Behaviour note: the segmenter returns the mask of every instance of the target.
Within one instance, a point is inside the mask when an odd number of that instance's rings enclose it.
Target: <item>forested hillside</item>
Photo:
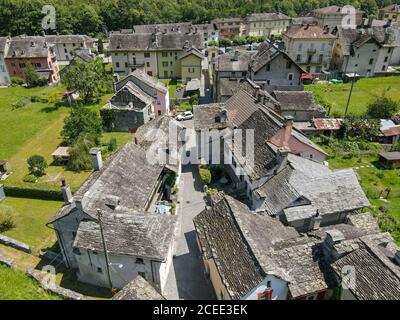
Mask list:
[[[196,23],[206,22],[216,17],[242,16],[252,12],[282,12],[291,16],[306,13],[313,9],[330,5],[340,5],[351,4],[363,10],[368,14],[377,14],[380,7],[391,4],[394,0],[28,0],[0,0],[0,35],[39,34],[41,30],[41,22],[44,15],[41,11],[44,5],[51,4],[56,8],[56,31],[63,34],[76,33],[93,35],[123,28],[128,28],[135,24],[164,23],[183,21],[192,21]]]

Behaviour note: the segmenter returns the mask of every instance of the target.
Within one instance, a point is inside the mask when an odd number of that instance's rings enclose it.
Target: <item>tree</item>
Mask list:
[[[47,84],[48,82],[46,78],[41,77],[33,66],[33,65],[29,63],[26,65],[25,74],[25,79],[28,86],[29,87],[43,86]]]
[[[208,42],[208,46],[218,46],[218,42],[214,40],[212,40]]]
[[[246,38],[242,36],[241,36],[234,38],[232,42],[233,45],[237,46],[246,44]]]
[[[102,133],[102,121],[98,114],[91,110],[87,109],[83,107],[73,107],[71,111],[69,116],[65,118],[63,130],[61,132],[61,136],[63,136],[66,142],[70,145],[76,142],[79,136],[86,133],[91,134],[96,144],[98,144]]]
[[[47,167],[47,163],[43,156],[38,155],[34,155],[27,159],[29,172],[38,177],[42,176],[45,174],[45,170]]]
[[[377,119],[385,119],[390,118],[400,109],[400,105],[399,102],[384,96],[383,96],[376,99],[369,104],[368,103],[367,110],[367,114],[370,118]]]
[[[362,117],[351,114],[349,114],[344,121],[343,126],[341,132],[345,137],[351,136],[352,137],[356,137],[361,139],[370,140],[381,132],[379,130],[380,128],[380,123],[378,119],[369,119],[364,116]]]
[[[221,47],[225,47],[225,48],[230,46],[231,45],[231,41],[228,39],[224,39],[224,38],[220,40],[219,41],[219,46]]]
[[[62,83],[66,85],[71,90],[77,90],[81,98],[85,104],[95,101],[101,94],[111,90],[111,81],[110,77],[106,72],[101,58],[98,58],[93,61],[86,63],[78,61],[71,66],[68,67],[62,78]]]
[[[69,153],[69,160],[67,166],[68,169],[72,171],[78,172],[92,169],[93,166],[91,157],[89,153],[90,149],[95,146],[95,138],[89,134],[85,133],[80,135],[77,139],[76,143],[70,148]]]

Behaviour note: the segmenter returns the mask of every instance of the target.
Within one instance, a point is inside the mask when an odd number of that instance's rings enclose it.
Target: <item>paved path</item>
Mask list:
[[[205,204],[203,199],[202,188],[196,166],[188,165],[183,167],[179,185],[179,201],[178,212],[180,220],[180,227],[175,246],[175,255],[164,293],[167,299],[182,299],[186,300],[209,299],[213,299],[213,292],[208,279],[205,278],[203,264],[197,244],[195,231],[193,222],[193,218],[205,208]]]

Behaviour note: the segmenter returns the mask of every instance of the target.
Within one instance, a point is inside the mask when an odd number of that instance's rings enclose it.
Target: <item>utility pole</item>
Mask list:
[[[105,256],[107,273],[109,284],[110,289],[113,294],[113,287],[111,277],[110,269],[110,265],[107,248],[104,236],[102,221],[102,213],[100,209],[97,209],[98,218],[100,230],[103,249]]]
[[[353,72],[352,81],[350,90],[348,98],[346,107],[344,117],[345,119],[347,116],[348,110],[351,97],[354,85],[355,79],[355,72]]]

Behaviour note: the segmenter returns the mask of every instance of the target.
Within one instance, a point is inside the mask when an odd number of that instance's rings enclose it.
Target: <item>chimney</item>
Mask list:
[[[319,209],[317,209],[315,216],[314,215],[311,219],[310,229],[313,230],[318,230],[320,227],[320,223],[321,225],[322,218],[319,212]]]
[[[117,84],[120,80],[120,78],[119,74],[115,73],[113,76],[114,81],[113,84],[113,88],[115,94],[117,90]]]
[[[336,229],[331,229],[326,231],[326,237],[324,241],[323,245],[325,256],[329,258],[329,260],[331,260],[335,261],[341,257],[341,256],[346,253],[339,253],[335,247],[335,245],[341,243],[345,238],[343,234],[340,230]]]
[[[284,147],[289,148],[289,141],[291,137],[293,128],[293,119],[295,119],[291,116],[285,116],[285,123],[283,127],[284,128],[284,132],[281,138],[280,145],[280,147]]]
[[[279,148],[277,154],[276,158],[277,162],[277,167],[275,171],[276,174],[280,172],[283,168],[284,169],[288,161],[288,155],[290,151],[288,148]]]
[[[4,198],[5,200],[5,195],[4,188],[3,184],[0,184],[0,200],[1,202]]]
[[[367,27],[370,28],[372,27],[373,19],[374,21],[374,16],[370,15],[368,18],[368,22]]]
[[[106,195],[105,202],[106,206],[113,210],[116,210],[120,204],[120,197],[111,195],[107,196]]]
[[[91,149],[90,150],[89,152],[92,157],[92,161],[93,165],[95,171],[100,171],[103,165],[102,157],[101,153],[101,149],[97,147],[95,147]]]
[[[254,86],[254,97],[255,97],[257,102],[261,101],[260,100],[261,91],[261,87],[259,85],[255,85],[257,86]]]
[[[390,39],[390,34],[387,30],[385,33],[384,42],[384,44],[388,44],[388,43]]]
[[[226,110],[222,110],[220,114],[220,119],[222,123],[226,122],[227,120],[227,112]]]
[[[74,199],[75,205],[78,210],[83,211],[83,207],[82,203],[83,197],[81,196],[75,196]]]
[[[271,285],[271,281],[267,281],[266,288],[264,292],[258,293],[258,300],[272,300],[272,296],[273,290]]]
[[[70,204],[73,202],[73,198],[70,186],[67,184],[65,178],[62,178],[61,181],[61,189],[64,201],[64,204]]]

